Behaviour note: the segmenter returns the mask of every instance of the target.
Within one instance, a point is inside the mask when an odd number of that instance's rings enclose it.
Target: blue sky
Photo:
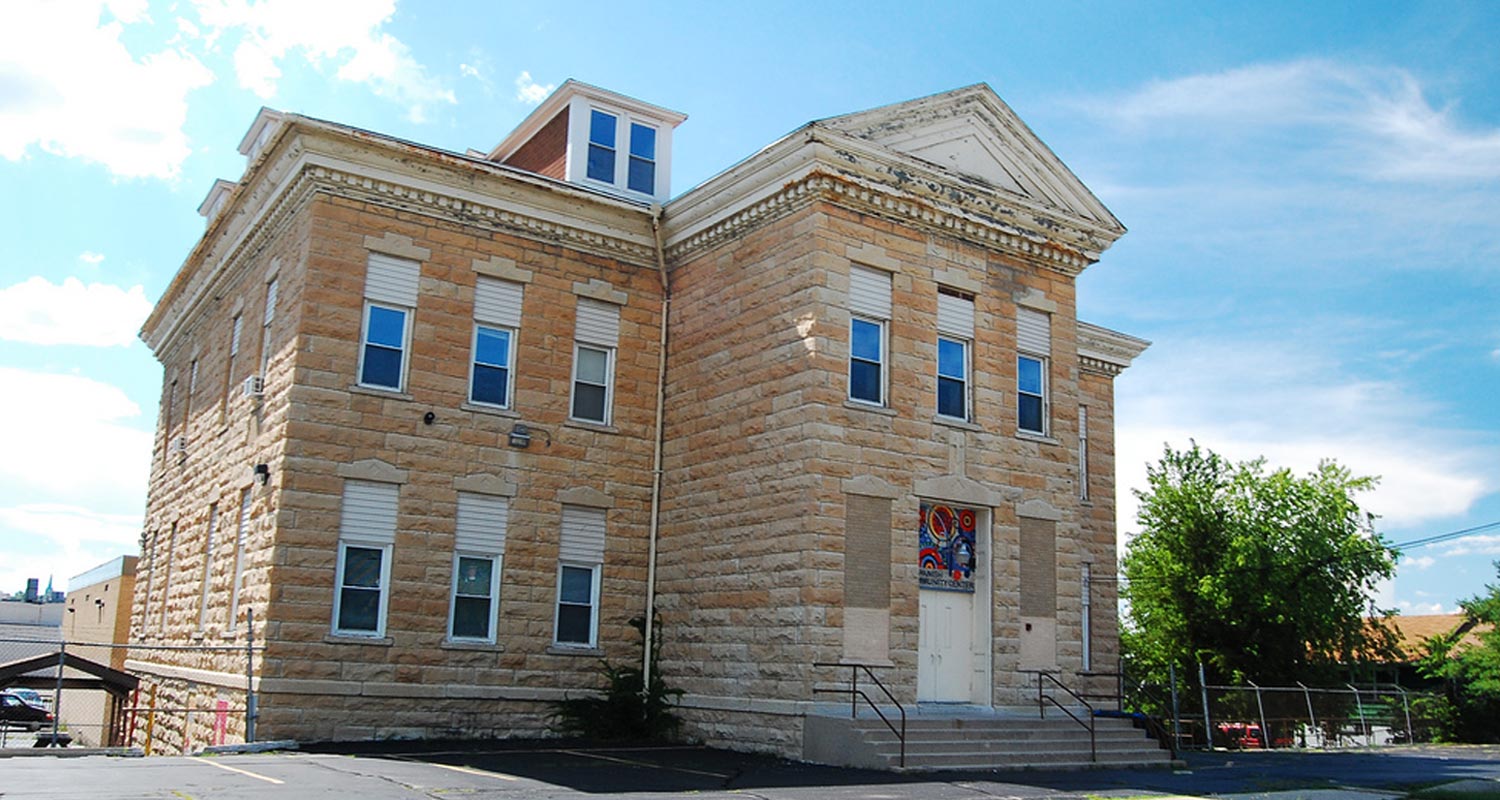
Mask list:
[[[674,192],[683,192],[807,121],[987,81],[1131,230],[1080,282],[1080,316],[1156,342],[1117,383],[1122,529],[1134,529],[1130,491],[1166,442],[1185,447],[1190,437],[1223,454],[1306,470],[1325,457],[1383,481],[1365,501],[1394,542],[1500,521],[1500,80],[1500,5],[1492,3],[951,3],[566,3],[181,0],[59,3],[13,0],[0,6],[0,453],[0,591],[18,590],[31,575],[57,584],[137,544],[162,372],[134,333],[204,228],[195,210],[216,177],[236,179],[245,166],[235,147],[262,104],[456,150],[492,148],[554,85],[572,77],[690,114],[674,136]],[[1409,613],[1447,611],[1494,580],[1500,529],[1409,551],[1381,602]]]

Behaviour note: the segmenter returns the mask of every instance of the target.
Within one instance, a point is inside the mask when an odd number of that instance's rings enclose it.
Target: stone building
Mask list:
[[[258,650],[251,666],[259,739],[546,735],[548,702],[598,685],[597,662],[642,657],[632,620],[655,610],[662,624],[661,672],[686,693],[680,706],[690,736],[725,745],[803,756],[805,723],[838,699],[817,692],[847,677],[826,662],[868,663],[903,704],[999,714],[1035,703],[1036,669],[1082,691],[1106,688],[1117,656],[1112,382],[1147,343],[1076,319],[1075,280],[1125,229],[986,85],[810,123],[674,199],[669,190],[672,133],[684,115],[569,80],[493,150],[453,153],[303,116],[263,109],[240,146],[249,163],[238,183],[219,182],[202,206],[208,227],[141,333],[166,370],[133,618],[137,641],[244,645],[251,611]],[[244,703],[245,656],[229,648],[210,651],[140,650],[127,664],[171,704]],[[181,743],[205,740],[203,732],[157,730]]]

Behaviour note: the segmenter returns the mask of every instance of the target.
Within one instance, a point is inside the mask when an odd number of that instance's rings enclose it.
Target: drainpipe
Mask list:
[[[653,240],[662,293],[660,318],[658,366],[656,388],[655,423],[655,440],[653,444],[652,487],[650,513],[643,660],[643,700],[648,696],[653,666],[652,661],[654,637],[656,574],[662,480],[662,465],[664,442],[664,410],[668,331],[668,318],[670,306],[670,285],[665,262],[660,226],[663,208],[653,203],[650,210]]]

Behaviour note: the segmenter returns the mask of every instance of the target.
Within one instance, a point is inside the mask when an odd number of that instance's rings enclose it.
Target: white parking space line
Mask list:
[[[490,777],[512,782],[521,780],[518,777],[502,773],[489,771],[458,765],[452,765],[429,762],[418,762],[421,763],[427,763],[428,765],[462,773],[486,777]]]
[[[255,773],[250,771],[222,764],[212,760],[205,760],[201,762],[214,767],[260,780],[277,785],[282,785],[284,781]]]

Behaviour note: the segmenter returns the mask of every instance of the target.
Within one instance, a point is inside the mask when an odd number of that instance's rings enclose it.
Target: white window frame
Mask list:
[[[601,590],[602,564],[571,561],[559,561],[557,573],[557,588],[554,621],[553,644],[559,647],[568,648],[593,649],[597,647]],[[563,572],[565,568],[591,570],[590,624],[588,642],[565,642],[560,640],[561,612],[564,602],[562,597],[563,581]],[[572,606],[579,606],[575,603],[568,603]]]
[[[366,300],[364,306],[361,340],[356,377],[359,386],[375,390],[400,393],[404,391],[406,386],[414,313],[412,308],[378,301]],[[364,382],[364,366],[368,348],[373,347],[384,349],[390,349],[388,345],[372,343],[369,338],[370,332],[371,310],[376,307],[404,314],[403,322],[402,341],[400,349],[400,370],[397,387]]]
[[[1091,643],[1092,633],[1092,565],[1084,561],[1081,565],[1081,574],[1080,578],[1081,590],[1081,671],[1086,672],[1092,671],[1092,647]]]
[[[569,416],[570,420],[599,425],[610,425],[612,419],[613,389],[616,348],[587,342],[575,342],[573,358],[572,380],[570,385]],[[579,376],[580,352],[584,349],[600,352],[605,354],[604,398],[602,420],[576,416],[577,388],[581,382]],[[590,386],[598,385],[589,383]]]
[[[459,642],[492,644],[496,642],[501,571],[503,563],[503,556],[499,554],[467,550],[456,550],[453,557],[452,576],[449,595],[450,599],[447,636],[450,641]],[[483,637],[461,636],[455,632],[456,614],[459,596],[458,588],[461,560],[465,559],[484,560],[491,562],[491,576],[488,598],[489,602],[487,627],[488,635]]]
[[[590,103],[586,108],[588,112],[585,116],[584,153],[582,168],[578,173],[586,183],[606,187],[640,197],[654,197],[658,194],[657,189],[661,184],[661,154],[663,138],[663,127],[655,121],[635,116],[624,110]],[[629,164],[634,155],[631,148],[634,125],[653,131],[653,155],[649,160],[652,166],[652,191],[645,192],[629,187]],[[614,156],[613,179],[606,181],[589,175],[589,153],[595,146],[611,150]],[[597,112],[614,118],[614,145],[608,146],[593,141],[593,115]]]
[[[271,354],[272,334],[272,325],[274,321],[278,296],[279,278],[273,276],[266,284],[265,308],[263,313],[262,326],[260,369],[260,375],[263,379],[267,376]]]
[[[204,631],[207,625],[209,614],[209,605],[213,575],[214,546],[219,520],[219,504],[216,502],[209,505],[209,515],[203,553],[202,577],[199,614],[197,629],[200,632]]]
[[[471,341],[470,384],[468,399],[473,404],[499,408],[511,408],[515,381],[515,364],[517,344],[517,330],[510,327],[476,321]],[[507,335],[507,363],[503,368],[506,372],[505,396],[499,404],[486,400],[481,400],[475,397],[478,370],[481,365],[479,360],[478,343],[481,329],[503,332]],[[500,366],[484,362],[484,366],[495,368]]]
[[[1089,450],[1088,427],[1088,410],[1086,406],[1079,406],[1078,413],[1078,450],[1079,492],[1080,500],[1086,502],[1090,501],[1089,482]]]
[[[857,314],[851,314],[849,347],[848,399],[853,402],[882,407],[888,405],[888,353],[889,349],[887,324],[884,320]],[[872,325],[878,329],[878,338],[880,346],[880,358],[873,362],[857,357],[854,352],[854,331],[856,322]],[[878,398],[874,400],[855,396],[853,371],[855,362],[875,364],[878,372],[877,385]]]
[[[962,385],[962,395],[964,407],[962,416],[956,416],[942,412],[941,401],[942,394],[940,388],[935,393],[934,402],[937,416],[942,419],[970,422],[973,418],[972,385],[972,341],[949,335],[939,334],[935,364],[935,372],[938,388],[944,380],[958,380]],[[964,376],[961,380],[942,375],[941,342],[945,340],[961,346]]]
[[[232,632],[237,629],[238,610],[240,605],[246,554],[248,527],[250,522],[251,500],[251,488],[245,487],[240,490],[238,518],[236,525],[234,562],[226,631]]]
[[[1022,351],[1017,354],[1017,408],[1017,430],[1022,433],[1037,436],[1048,436],[1050,429],[1049,386],[1050,358],[1034,353]],[[1020,380],[1020,364],[1023,359],[1039,362],[1041,385],[1041,393],[1027,392],[1022,390]],[[1038,397],[1041,404],[1041,429],[1026,428],[1022,425],[1020,403],[1022,397]]]
[[[390,588],[391,559],[393,548],[391,544],[380,545],[369,542],[340,540],[338,544],[332,624],[333,634],[337,636],[375,638],[383,638],[385,634]],[[381,573],[377,590],[379,594],[376,630],[372,631],[359,629],[346,629],[340,627],[345,568],[347,551],[351,548],[381,551]],[[370,587],[347,587],[367,591]]]

